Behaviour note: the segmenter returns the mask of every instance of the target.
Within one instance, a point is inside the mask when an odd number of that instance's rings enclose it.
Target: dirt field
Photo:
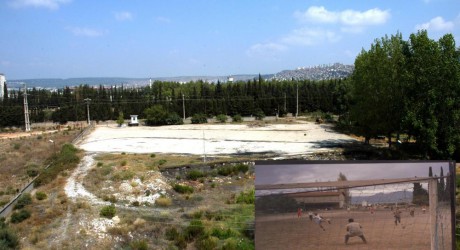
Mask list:
[[[321,211],[322,216],[330,219],[331,224],[323,223],[326,231],[322,231],[320,227],[312,221],[309,220],[308,216],[305,212],[301,218],[297,218],[297,213],[272,215],[256,215],[256,226],[255,243],[256,249],[323,249],[328,250],[337,249],[384,249],[388,250],[395,249],[410,249],[417,250],[430,249],[430,225],[428,212],[423,215],[418,208],[414,217],[411,217],[408,212],[403,212],[401,220],[402,224],[395,226],[394,220],[391,211],[388,209],[376,211],[373,215],[368,211],[354,211],[348,212],[343,210],[337,211]],[[359,237],[351,237],[347,245],[344,244],[344,236],[346,232],[346,226],[348,218],[352,218],[363,226],[365,236],[368,242],[365,245]]]
[[[253,127],[248,124],[200,124],[173,126],[147,127],[143,126],[135,127],[118,127],[114,125],[100,125],[78,146],[86,151],[91,152],[115,152],[138,153],[174,153],[178,154],[213,155],[260,153],[269,153],[282,156],[291,155],[299,155],[323,151],[348,143],[356,142],[356,140],[346,135],[332,131],[331,125],[325,124],[319,124],[303,122],[294,124],[267,124],[262,127]]]

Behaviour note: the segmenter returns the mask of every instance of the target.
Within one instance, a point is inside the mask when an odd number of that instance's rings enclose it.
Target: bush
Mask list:
[[[46,193],[42,192],[36,192],[36,193],[35,195],[37,200],[43,200],[47,198],[47,197]]]
[[[221,123],[225,123],[227,120],[228,119],[226,115],[224,114],[220,114],[216,116],[216,120]]]
[[[175,227],[170,227],[172,228],[167,228],[165,232],[165,235],[166,239],[171,241],[177,239],[179,236],[180,235],[178,231]]]
[[[194,191],[193,187],[192,187],[185,185],[178,184],[174,184],[173,189],[177,192],[183,194],[189,193],[193,193]]]
[[[171,113],[167,116],[166,121],[166,125],[179,125],[183,124],[183,120],[178,114],[174,113]]]
[[[243,120],[241,115],[237,114],[233,116],[232,119],[233,122],[242,122]]]
[[[200,178],[206,176],[202,171],[198,170],[193,170],[187,173],[187,179],[193,180],[195,181]]]
[[[240,192],[240,193],[236,199],[236,203],[253,204],[254,204],[255,200],[255,190],[253,189],[251,189],[246,192],[244,191]]]
[[[15,203],[14,209],[21,209],[28,205],[32,203],[32,198],[30,194],[28,193],[23,193],[18,199],[16,205]]]
[[[191,119],[192,124],[198,124],[207,123],[207,118],[205,114],[194,114]]]
[[[155,204],[162,207],[167,207],[171,205],[172,204],[172,200],[170,198],[166,197],[160,197],[155,200]]]
[[[16,211],[12,213],[10,221],[13,223],[19,223],[27,219],[31,216],[30,212],[24,209],[25,210],[19,210],[21,211],[17,212]]]
[[[263,120],[264,117],[265,119],[265,115],[263,111],[259,108],[255,110],[254,115],[257,121],[258,120]]]
[[[245,164],[238,164],[234,166],[228,166],[220,167],[217,169],[217,173],[220,175],[227,176],[232,175],[232,176],[237,174],[240,172],[245,173],[249,170],[249,166]]]
[[[39,170],[35,168],[28,168],[26,171],[27,175],[30,177],[34,177],[38,175],[39,174]]]
[[[165,164],[167,161],[168,160],[162,159],[160,160],[159,160],[158,164],[161,165]]]
[[[14,231],[12,231],[4,221],[5,220],[4,218],[0,218],[0,249],[17,249],[19,246],[19,240],[17,236]]]
[[[170,113],[161,105],[154,105],[153,107],[149,108],[147,108],[144,112],[146,119],[145,121],[146,125],[150,126],[171,125],[176,125],[183,124],[183,122],[181,118],[175,113]]]
[[[219,241],[216,237],[210,236],[205,236],[207,237],[202,237],[198,239],[195,243],[195,246],[198,248],[196,249],[211,250],[216,249]]]
[[[185,234],[186,239],[191,240],[196,237],[202,235],[204,232],[204,226],[201,220],[195,219],[191,221],[190,222],[190,223],[185,230],[184,234]]]
[[[100,216],[105,217],[110,219],[114,217],[116,213],[116,209],[114,205],[112,204],[113,205],[105,206],[100,210]]]
[[[134,250],[148,250],[149,248],[148,249],[148,244],[146,240],[140,240],[138,241],[134,241],[129,244],[130,248]]]

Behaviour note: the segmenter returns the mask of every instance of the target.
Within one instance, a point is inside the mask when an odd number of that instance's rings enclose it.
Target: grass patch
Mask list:
[[[11,215],[10,221],[15,224],[19,223],[27,219],[31,216],[31,213],[27,210],[23,209],[23,210],[13,212]]]
[[[34,183],[35,187],[49,183],[57,177],[60,173],[65,171],[74,169],[78,164],[80,160],[78,154],[79,150],[71,144],[64,144],[60,152],[56,157],[52,164],[51,164],[49,168],[45,169],[37,178]]]
[[[189,193],[193,193],[194,191],[193,187],[185,185],[178,184],[174,184],[173,189],[177,192],[183,194]]]
[[[160,197],[155,200],[155,204],[161,207],[168,207],[172,205],[172,201],[171,198],[165,197]]]
[[[116,209],[114,205],[112,204],[113,205],[105,206],[100,210],[100,216],[111,219],[112,218],[114,217],[116,213]]]
[[[37,192],[36,192],[35,196],[37,200],[43,200],[47,198],[47,194],[43,192],[39,191]]]

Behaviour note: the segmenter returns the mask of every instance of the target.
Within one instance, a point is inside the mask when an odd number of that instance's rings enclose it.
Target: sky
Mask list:
[[[349,181],[356,180],[385,179],[420,177],[428,177],[429,169],[431,165],[433,175],[440,176],[441,166],[445,177],[449,171],[449,163],[445,162],[392,162],[358,163],[330,163],[326,162],[321,164],[312,163],[298,164],[290,164],[256,165],[255,170],[256,178],[255,185],[270,184],[306,183],[315,182],[319,182],[336,181],[340,173],[344,174]]]
[[[281,163],[271,164],[255,164],[255,185],[274,184],[305,183],[336,181],[340,173],[344,174],[349,181],[357,180],[390,179],[401,178],[424,177],[429,177],[429,168],[431,165],[433,175],[440,176],[441,168],[443,168],[443,176],[447,175],[449,171],[449,163],[445,161],[438,161],[424,162],[384,162],[364,163],[354,162],[332,163],[326,162],[320,163],[295,163],[285,164]],[[410,183],[402,183],[393,185],[383,185],[352,189],[351,191],[354,196],[367,195],[372,195],[381,192],[385,193],[406,190],[412,190],[414,184]],[[279,190],[256,190],[256,196],[278,193],[301,192],[310,189],[301,189]],[[428,186],[425,181],[421,186],[427,190]]]
[[[426,29],[433,40],[451,32],[459,45],[460,37],[460,9],[458,0],[418,0],[408,1],[384,0],[364,1],[360,0],[338,1],[301,0],[255,0],[251,1],[237,0],[170,0],[166,1],[128,0],[1,0],[0,5],[0,71],[9,79],[98,77],[132,77],[137,78],[187,76],[227,76],[237,74],[272,74],[286,69],[336,63],[353,64],[355,58],[363,48],[367,50],[375,39],[401,32],[405,40],[419,29]]]

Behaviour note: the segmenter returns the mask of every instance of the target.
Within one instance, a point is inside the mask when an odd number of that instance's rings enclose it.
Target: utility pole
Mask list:
[[[185,113],[185,103],[184,94],[182,94],[183,108],[183,120],[185,124],[185,118],[186,120]]]
[[[32,129],[30,127],[29,114],[28,106],[27,95],[27,88],[25,83],[20,83],[24,85],[24,107],[25,125],[25,131],[28,132]]]
[[[91,100],[92,99],[87,98],[83,100],[86,102],[87,106],[87,123],[90,124],[90,117],[89,108],[89,104]]]

